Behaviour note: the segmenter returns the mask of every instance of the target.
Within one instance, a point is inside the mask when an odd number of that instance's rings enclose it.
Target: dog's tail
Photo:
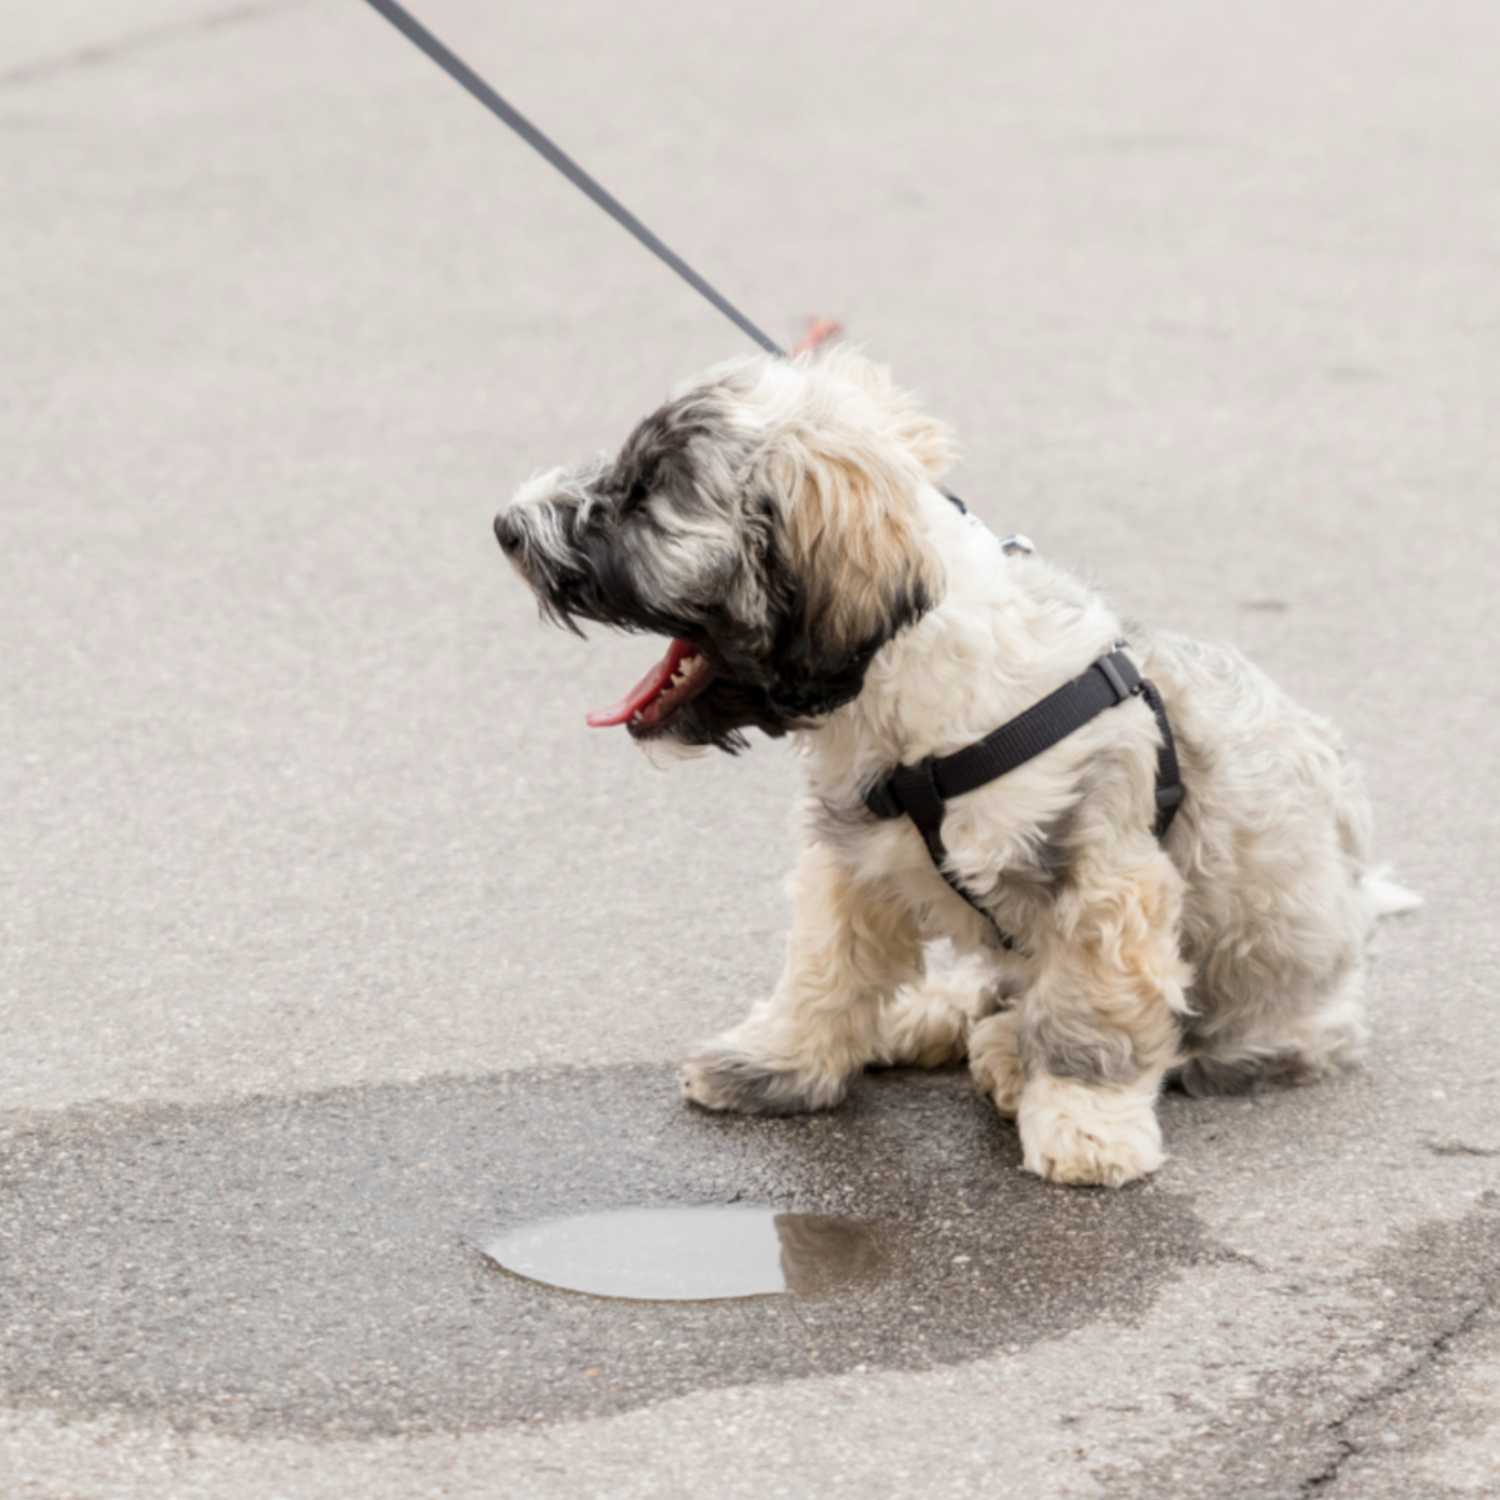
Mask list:
[[[1420,908],[1424,903],[1422,897],[1391,879],[1389,866],[1384,866],[1364,872],[1360,882],[1360,891],[1368,923],[1372,926],[1379,918],[1408,912]]]

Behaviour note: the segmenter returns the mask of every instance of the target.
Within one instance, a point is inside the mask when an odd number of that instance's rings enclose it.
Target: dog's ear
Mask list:
[[[877,648],[932,605],[942,592],[942,568],[922,526],[920,496],[930,483],[928,463],[940,463],[949,451],[945,428],[930,422],[872,366],[840,354],[808,369],[802,396],[783,417],[763,457],[762,480],[781,502],[781,550],[794,578],[798,610],[794,639],[783,644],[811,678],[860,671]]]
[[[768,465],[769,482],[785,500],[784,547],[794,577],[806,649],[814,656],[835,658],[877,646],[930,606],[941,592],[941,567],[919,529],[910,473],[878,463],[872,454],[835,450],[827,433],[781,444]]]

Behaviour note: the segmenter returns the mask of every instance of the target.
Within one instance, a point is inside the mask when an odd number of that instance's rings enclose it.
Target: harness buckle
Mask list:
[[[1132,684],[1121,671],[1112,654],[1099,659],[1093,664],[1103,677],[1114,695],[1118,704],[1141,692],[1141,678],[1132,672],[1136,679]]]

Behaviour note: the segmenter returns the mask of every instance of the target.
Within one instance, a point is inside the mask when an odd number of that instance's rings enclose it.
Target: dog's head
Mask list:
[[[589,716],[593,725],[624,724],[636,739],[739,749],[749,726],[773,735],[808,725],[857,695],[874,652],[936,602],[943,583],[920,518],[922,493],[951,461],[950,435],[892,386],[886,373],[850,351],[838,350],[813,362],[754,357],[712,370],[642,422],[613,459],[542,475],[526,484],[494,522],[497,539],[549,617],[576,630],[583,620],[669,638],[665,657],[615,708]]]

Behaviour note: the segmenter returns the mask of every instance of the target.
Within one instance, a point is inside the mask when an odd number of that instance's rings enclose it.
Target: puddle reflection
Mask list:
[[[781,1212],[765,1206],[710,1206],[618,1209],[522,1224],[483,1242],[479,1248],[492,1262],[509,1273],[557,1288],[601,1297],[656,1301],[701,1301],[783,1294],[815,1298],[879,1279],[884,1263],[876,1227],[866,1221],[822,1215]]]

